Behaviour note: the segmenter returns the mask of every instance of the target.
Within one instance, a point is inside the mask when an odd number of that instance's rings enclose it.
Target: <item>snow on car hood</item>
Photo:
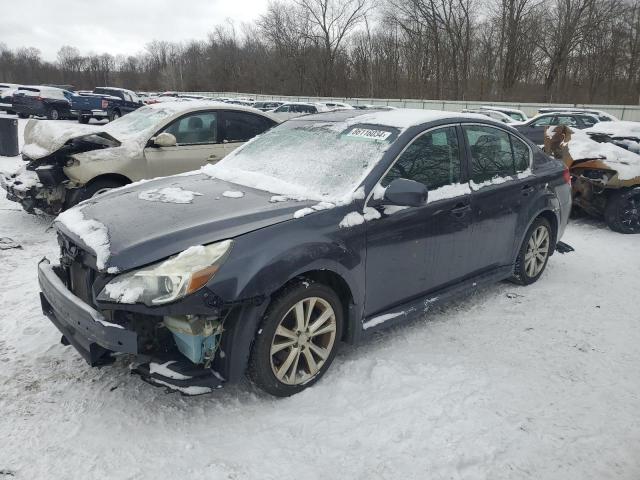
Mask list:
[[[577,161],[591,159],[600,159],[603,164],[616,171],[620,180],[630,180],[640,176],[640,155],[629,151],[610,143],[599,143],[593,140],[583,131],[572,130],[570,138],[566,145],[573,161]]]
[[[271,193],[211,178],[203,173],[167,177],[120,188],[81,203],[77,208],[81,209],[85,230],[97,230],[88,228],[98,226],[101,233],[106,232],[108,242],[101,235],[99,242],[86,241],[83,237],[81,228],[73,227],[81,222],[55,221],[56,228],[77,243],[86,247],[102,260],[99,270],[124,271],[160,260],[180,252],[193,245],[210,243],[231,238],[284,221],[293,220],[295,211],[313,205],[314,201],[298,201],[292,200],[273,202]],[[198,193],[189,202],[169,201],[147,201],[145,192],[165,190],[169,188]],[[242,192],[242,196],[228,196],[224,192]],[[97,249],[93,247],[93,243],[99,244]]]
[[[24,145],[22,153],[33,160],[38,160],[51,154],[63,147],[69,140],[78,137],[89,134],[94,134],[100,132],[100,128],[96,126],[77,124],[79,123],[57,122],[30,119],[25,127],[24,134]]]

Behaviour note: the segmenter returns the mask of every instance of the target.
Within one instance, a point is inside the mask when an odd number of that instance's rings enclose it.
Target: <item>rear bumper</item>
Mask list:
[[[73,110],[70,112],[74,115],[85,117],[101,118],[105,117],[104,118],[108,117],[108,111],[99,109],[95,109],[93,110]]]
[[[59,214],[63,207],[66,195],[54,195],[52,190],[45,187],[32,187],[24,190],[15,188],[5,182],[1,182],[2,186],[6,192],[6,198],[11,201],[19,203],[27,213],[45,213],[51,215],[55,215]],[[51,201],[54,197],[56,201]]]
[[[38,265],[38,279],[41,290],[40,296],[43,312],[60,331],[63,336],[63,343],[71,344],[91,366],[105,363],[104,356],[110,352],[117,352],[134,354],[138,352],[136,333],[125,329],[120,326],[107,322],[102,314],[88,305],[70,291],[59,276],[56,268],[45,257]]]

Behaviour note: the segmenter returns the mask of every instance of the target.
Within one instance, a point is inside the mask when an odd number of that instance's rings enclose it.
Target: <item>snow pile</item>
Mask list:
[[[365,218],[360,212],[355,211],[347,214],[342,220],[339,224],[339,228],[347,228],[362,224],[365,222]]]
[[[640,139],[640,122],[626,121],[612,121],[608,122],[600,122],[589,128],[582,130],[586,134],[592,133],[608,135],[612,137],[628,137]]]
[[[24,165],[15,173],[7,176],[0,176],[0,182],[4,188],[6,186],[21,192],[25,192],[31,188],[37,186],[42,186],[39,181],[39,178],[35,171],[26,169]]]
[[[311,208],[304,208],[298,210],[294,212],[293,217],[294,218],[301,218],[314,212],[315,211]]]
[[[126,304],[135,304],[144,291],[144,287],[138,286],[132,286],[128,280],[124,280],[119,282],[112,282],[106,285],[104,289],[105,293],[109,296],[110,299],[116,302]]]
[[[370,221],[381,218],[381,214],[380,213],[377,209],[370,207],[365,207],[363,213],[363,217],[365,221]]]
[[[80,208],[76,207],[68,210],[60,214],[55,220],[56,223],[60,223],[70,232],[78,236],[83,243],[95,253],[96,257],[96,265],[99,270],[104,270],[107,262],[110,256],[110,247],[107,227],[96,220],[90,219],[85,219],[83,214]]]
[[[582,131],[573,130],[569,141],[562,146],[567,145],[569,153],[574,161],[590,159],[599,159],[613,170],[617,171],[619,180],[629,180],[640,176],[640,155],[629,151],[610,143],[598,143],[591,139],[587,134]]]
[[[240,191],[224,191],[222,194],[222,196],[230,198],[242,198],[244,195],[244,193]]]
[[[138,198],[142,200],[167,203],[184,204],[192,203],[195,196],[201,196],[201,193],[186,190],[179,187],[166,187],[164,188],[148,190],[139,193]]]
[[[270,198],[270,202],[273,203],[281,202],[285,202],[289,200],[289,198],[283,195],[275,195]]]

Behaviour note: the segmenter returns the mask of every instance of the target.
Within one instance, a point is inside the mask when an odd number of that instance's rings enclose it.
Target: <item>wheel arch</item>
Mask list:
[[[91,185],[99,181],[106,180],[115,181],[119,182],[123,184],[123,186],[133,182],[126,176],[122,174],[116,173],[106,173],[97,175],[87,182],[85,186]]]

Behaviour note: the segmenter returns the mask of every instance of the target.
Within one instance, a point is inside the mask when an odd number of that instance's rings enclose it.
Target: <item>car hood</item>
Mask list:
[[[218,180],[197,172],[140,182],[109,192],[83,203],[71,210],[79,211],[84,225],[72,224],[64,219],[70,217],[64,212],[55,222],[57,229],[75,242],[99,255],[101,247],[92,245],[92,237],[85,233],[92,228],[105,231],[108,238],[108,249],[97,262],[100,270],[124,271],[160,260],[194,246],[231,238],[278,223],[293,219],[294,212],[318,202],[288,200],[275,202],[271,201],[273,194]],[[182,200],[189,203],[176,203]]]
[[[67,122],[56,122],[37,120],[30,120],[25,127],[24,136],[25,144],[21,152],[31,160],[39,160],[49,156],[66,146],[70,146],[69,153],[120,146],[121,142],[98,126],[76,124]],[[75,148],[71,145],[76,140]]]

